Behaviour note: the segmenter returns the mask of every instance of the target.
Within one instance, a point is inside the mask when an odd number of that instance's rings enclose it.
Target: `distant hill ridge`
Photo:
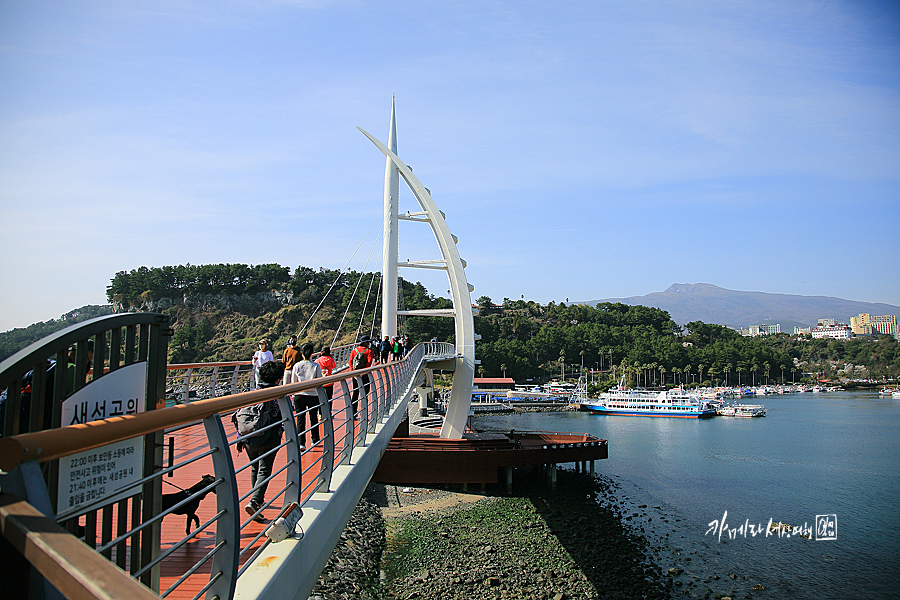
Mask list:
[[[639,296],[575,302],[579,304],[594,305],[605,302],[619,302],[629,305],[640,305],[662,309],[668,312],[674,321],[682,325],[692,321],[725,325],[731,327],[744,327],[765,323],[781,323],[783,332],[791,333],[793,326],[815,326],[819,319],[831,318],[848,324],[850,317],[862,313],[877,315],[900,315],[900,307],[882,303],[863,302],[823,296],[809,296],[730,290],[706,283],[674,284],[664,291]]]

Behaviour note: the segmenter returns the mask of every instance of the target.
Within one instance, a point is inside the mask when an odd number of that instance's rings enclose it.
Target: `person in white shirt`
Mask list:
[[[259,349],[255,352],[251,361],[253,368],[253,380],[254,388],[258,386],[260,382],[259,375],[259,368],[267,362],[273,361],[274,359],[273,353],[267,349],[267,340],[263,339],[258,342]]]
[[[305,450],[306,440],[306,431],[307,413],[309,416],[309,420],[313,445],[319,442],[320,438],[319,427],[319,399],[317,391],[313,389],[294,395],[292,400],[301,447]],[[291,371],[291,383],[297,383],[317,378],[322,377],[321,366],[311,359],[314,352],[314,346],[310,343],[304,343],[300,349],[301,360],[295,363]]]

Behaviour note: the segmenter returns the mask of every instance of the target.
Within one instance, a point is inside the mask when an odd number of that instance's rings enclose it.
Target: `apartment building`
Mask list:
[[[873,316],[867,313],[862,313],[857,316],[850,319],[850,327],[855,335],[871,335],[877,333],[897,336],[900,330],[898,330],[897,317],[893,315]]]

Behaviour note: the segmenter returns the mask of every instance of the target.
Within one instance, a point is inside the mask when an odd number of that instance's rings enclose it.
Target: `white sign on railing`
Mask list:
[[[142,477],[143,451],[142,438],[138,437],[60,458],[57,503],[57,515],[73,512],[81,505],[105,498],[112,502],[132,495],[136,491],[124,489]],[[147,367],[147,362],[140,362],[113,371],[85,386],[62,403],[62,425],[67,426],[144,411]],[[116,493],[123,490],[119,497],[114,497]]]

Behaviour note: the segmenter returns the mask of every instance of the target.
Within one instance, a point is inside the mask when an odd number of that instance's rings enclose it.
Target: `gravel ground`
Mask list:
[[[480,496],[435,489],[371,485],[361,501],[312,594],[313,599],[331,600],[355,598],[379,600],[398,599],[445,600],[460,598],[471,600],[514,598],[546,600],[617,598],[669,598],[675,590],[667,571],[652,562],[651,542],[627,529],[613,495],[615,484],[604,478],[591,478],[568,471],[559,471],[556,492],[552,493],[525,469],[516,472],[513,496]]]

